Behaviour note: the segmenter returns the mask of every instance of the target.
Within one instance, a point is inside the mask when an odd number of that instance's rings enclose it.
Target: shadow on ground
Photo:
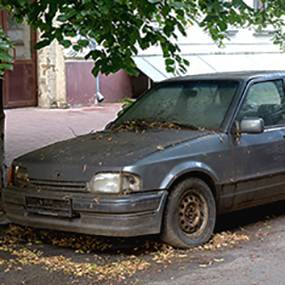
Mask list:
[[[160,240],[159,235],[152,235],[137,237],[125,238],[109,237],[105,237],[55,231],[34,229],[16,226],[12,229],[8,227],[2,227],[2,233],[5,232],[12,238],[17,237],[19,243],[25,243],[38,244],[42,243],[62,248],[68,248],[80,251],[82,253],[92,253],[96,254],[103,253],[113,255],[113,254],[122,253],[127,255],[140,254],[145,252],[149,253],[154,252],[163,247],[163,243]],[[281,201],[276,203],[231,213],[218,217],[215,234],[228,231],[236,231],[247,227],[255,223],[285,215],[285,201]]]
[[[215,232],[227,231],[231,231],[239,228],[243,228],[262,221],[285,215],[285,201],[281,201],[275,203],[248,209],[226,214],[218,218],[217,224]]]
[[[269,205],[229,214],[219,217],[214,237],[208,243],[201,247],[189,250],[177,250],[159,241],[159,235],[130,238],[112,238],[45,230],[39,230],[12,225],[5,227],[0,227],[0,284],[21,284],[23,277],[28,283],[33,285],[46,284],[47,280],[57,285],[74,284],[133,284],[132,281],[137,284],[138,279],[144,279],[145,274],[157,274],[157,272],[164,272],[162,278],[166,273],[166,268],[172,264],[172,272],[176,272],[175,268],[181,264],[187,264],[187,268],[201,265],[206,266],[222,260],[221,256],[225,248],[232,248],[239,244],[256,238],[256,233],[261,230],[266,231],[265,221],[274,220],[285,216],[285,202],[280,202]],[[47,278],[47,272],[51,273]],[[37,278],[34,277],[37,271]],[[41,281],[45,278],[45,282]]]

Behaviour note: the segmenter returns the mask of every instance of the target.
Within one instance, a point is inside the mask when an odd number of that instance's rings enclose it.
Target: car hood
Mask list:
[[[187,130],[165,129],[153,129],[142,132],[117,132],[105,131],[81,136],[71,139],[53,144],[29,153],[20,157],[14,161],[14,163],[25,166],[28,170],[30,176],[39,179],[59,179],[71,181],[74,180],[82,181],[88,179],[96,172],[110,170],[118,170],[122,167],[135,164],[135,162],[157,151],[162,151],[167,148],[172,147],[183,142],[197,138],[206,135],[208,132]]]

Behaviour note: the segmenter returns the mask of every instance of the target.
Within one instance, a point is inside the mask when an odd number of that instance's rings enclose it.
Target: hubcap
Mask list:
[[[199,235],[205,228],[207,223],[208,217],[208,210],[207,203],[204,197],[200,194],[195,191],[189,191],[181,198],[179,206],[179,220],[181,229],[187,234],[192,235]]]

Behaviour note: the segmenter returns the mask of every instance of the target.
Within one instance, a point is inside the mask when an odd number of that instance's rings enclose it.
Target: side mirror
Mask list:
[[[264,122],[262,118],[249,118],[247,119],[243,119],[240,123],[240,127],[239,125],[240,131],[240,133],[244,133],[255,134],[262,133],[264,130]]]

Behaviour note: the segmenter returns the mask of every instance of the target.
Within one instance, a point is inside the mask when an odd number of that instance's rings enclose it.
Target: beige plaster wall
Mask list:
[[[38,58],[37,62],[38,66],[38,103],[39,107],[48,108],[62,108],[66,107],[66,86],[65,65],[63,49],[55,40],[52,44],[38,51]]]

